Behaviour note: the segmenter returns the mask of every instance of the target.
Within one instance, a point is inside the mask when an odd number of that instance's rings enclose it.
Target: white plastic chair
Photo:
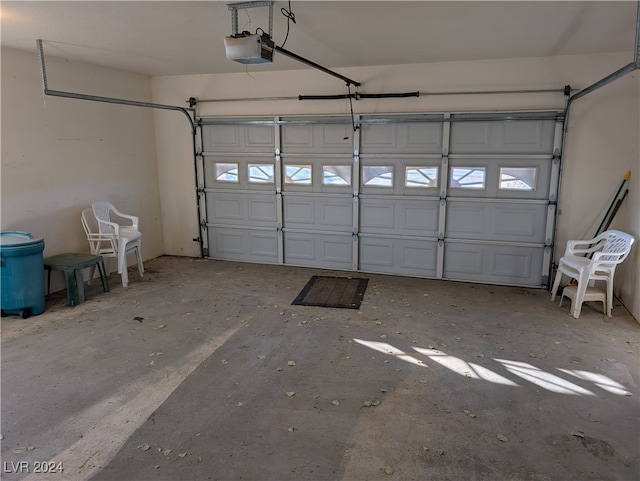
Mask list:
[[[575,301],[572,305],[572,315],[575,319],[579,317],[587,288],[591,281],[601,280],[606,282],[606,313],[610,318],[613,301],[613,282],[616,266],[622,262],[628,256],[634,241],[633,236],[617,230],[607,230],[593,239],[585,240],[571,240],[567,242],[565,253],[560,259],[550,299],[554,302],[563,274],[577,280],[578,284]]]
[[[91,207],[87,208],[83,209],[81,216],[81,221],[90,246],[91,253],[95,255],[100,255],[104,257],[112,257],[117,259],[117,245],[115,241],[115,236],[111,234],[100,234],[97,221]],[[92,267],[90,272],[89,283],[92,281],[95,271],[95,267]]]
[[[121,274],[123,287],[128,287],[127,254],[135,253],[139,273],[142,278],[144,271],[141,252],[141,239],[142,235],[138,228],[139,222],[138,217],[120,212],[110,202],[94,202],[92,206],[92,211],[98,227],[98,235],[89,240],[90,244],[94,242],[92,246],[92,253],[117,258],[118,273]],[[112,215],[131,222],[131,225],[122,225],[114,221]],[[83,226],[85,216],[83,210]]]

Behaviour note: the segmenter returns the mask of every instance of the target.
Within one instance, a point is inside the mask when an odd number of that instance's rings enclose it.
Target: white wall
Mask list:
[[[153,112],[149,109],[46,96],[43,94],[37,55],[2,47],[1,66],[1,141],[1,231],[23,230],[45,239],[45,256],[68,252],[90,252],[80,220],[81,210],[97,200],[111,201],[119,210],[139,216],[143,235],[143,258],[148,259],[164,254],[155,149]],[[149,77],[87,65],[82,65],[47,57],[47,70],[50,89],[77,92],[93,95],[151,101],[151,83]]]
[[[640,322],[640,130],[640,70],[635,72],[576,101],[571,108],[567,136],[563,174],[558,235],[556,252],[561,255],[567,239],[591,238],[596,231],[627,171],[632,171],[627,186],[629,193],[609,228],[621,230],[631,234],[637,239],[629,257],[617,268],[615,278],[615,293]]]
[[[558,235],[555,251],[557,258],[562,255],[567,239],[589,236],[625,172],[634,171],[629,196],[613,226],[631,233],[640,239],[640,222],[638,218],[638,180],[640,176],[638,143],[640,94],[638,71],[598,92],[577,101],[572,112],[565,152]],[[413,91],[428,92],[470,90],[527,89],[561,88],[568,83],[575,88],[583,88],[632,61],[632,53],[428,64],[344,69],[340,73],[363,83],[359,90],[364,93],[384,93]],[[199,255],[197,243],[191,240],[199,234],[195,209],[194,179],[191,138],[185,121],[172,113],[156,111],[156,141],[166,252],[178,255]],[[152,79],[154,102],[183,105],[188,98],[207,99],[270,97],[345,93],[343,82],[311,68],[285,72],[260,72],[259,66],[249,66],[248,73],[237,74],[159,77]],[[513,95],[438,96],[424,95],[418,98],[363,100],[354,103],[355,113],[461,111],[563,108],[566,100],[562,94],[519,94]],[[198,116],[221,115],[345,114],[349,109],[345,101],[287,101],[204,103],[198,105]],[[638,248],[616,276],[616,293],[636,318],[640,319]]]

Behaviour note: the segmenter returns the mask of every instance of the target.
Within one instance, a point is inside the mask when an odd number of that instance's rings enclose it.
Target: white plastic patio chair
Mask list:
[[[87,208],[83,209],[81,216],[81,221],[90,246],[91,253],[95,255],[100,255],[104,257],[112,257],[117,259],[117,245],[115,241],[115,236],[111,234],[100,234],[97,221],[91,207]],[[90,284],[95,274],[95,266],[91,268],[89,280]]]
[[[622,262],[628,256],[634,241],[633,236],[617,230],[607,230],[593,239],[585,240],[571,240],[567,242],[565,253],[560,259],[552,290],[551,300],[554,302],[563,274],[578,281],[575,300],[572,304],[573,310],[571,315],[575,318],[579,317],[587,288],[591,281],[601,280],[606,282],[606,313],[610,318],[613,301],[613,282],[616,266]]]
[[[144,271],[141,252],[141,239],[142,235],[138,228],[139,222],[138,217],[120,212],[110,202],[94,202],[92,206],[92,211],[97,223],[99,236],[94,239],[97,251],[93,253],[109,257],[117,257],[118,274],[121,274],[123,287],[128,287],[127,254],[135,253],[139,273],[142,278]],[[132,225],[126,225],[115,222],[114,216],[126,221],[130,221]],[[107,236],[111,238],[110,242],[106,243]]]

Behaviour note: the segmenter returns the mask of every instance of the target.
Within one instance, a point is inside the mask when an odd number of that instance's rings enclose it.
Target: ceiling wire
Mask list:
[[[348,83],[347,84],[348,95],[347,95],[349,102],[351,116],[351,120],[354,133],[358,130],[359,126],[357,124],[356,126],[355,118],[353,110],[353,96],[351,93],[351,85],[352,84]]]
[[[245,69],[246,73],[251,79],[256,80],[254,76],[250,74],[249,69],[249,65],[247,64],[245,64]]]
[[[247,8],[245,8],[243,9],[246,14],[248,18],[248,20],[245,24],[242,30],[243,31],[247,30],[248,28],[249,32],[252,24],[252,20]]]
[[[284,17],[287,18],[287,29],[285,38],[281,46],[283,48],[287,41],[289,35],[290,27],[290,23],[292,22],[296,24],[295,14],[293,13],[291,5],[291,0],[289,0],[288,5],[288,10],[284,7],[281,8],[281,12]]]
[[[345,84],[345,113],[347,113],[348,115],[349,109],[349,84]],[[345,135],[342,140],[347,140],[350,138],[349,133],[347,130],[347,126],[345,126]],[[352,125],[353,123],[353,116],[352,118]]]

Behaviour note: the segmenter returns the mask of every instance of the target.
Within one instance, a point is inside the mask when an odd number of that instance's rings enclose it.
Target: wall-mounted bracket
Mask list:
[[[238,34],[238,9],[246,9],[260,7],[269,7],[269,28],[268,33],[269,37],[273,38],[273,0],[265,0],[263,1],[251,1],[228,4],[228,7],[231,12],[232,18],[232,33],[234,36]]]

